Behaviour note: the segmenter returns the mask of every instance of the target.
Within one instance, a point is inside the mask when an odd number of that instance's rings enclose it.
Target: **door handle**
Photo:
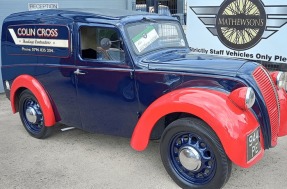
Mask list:
[[[79,69],[78,68],[75,72],[74,70],[74,74],[79,75],[83,75],[87,74]]]

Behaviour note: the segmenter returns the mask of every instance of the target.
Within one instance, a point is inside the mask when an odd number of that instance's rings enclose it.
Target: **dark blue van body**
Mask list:
[[[50,100],[55,117],[55,121],[87,131],[128,137],[132,137],[139,120],[146,119],[145,113],[158,102],[169,95],[180,91],[197,89],[210,91],[227,96],[237,89],[249,87],[253,90],[256,97],[255,103],[250,110],[238,110],[238,115],[248,112],[254,117],[260,130],[262,149],[267,149],[273,146],[271,141],[277,141],[277,136],[280,117],[280,101],[277,89],[267,71],[256,63],[239,60],[223,59],[201,55],[192,55],[184,36],[177,47],[170,45],[166,48],[160,48],[152,51],[141,53],[150,43],[142,45],[138,44],[138,38],[143,41],[152,34],[151,30],[143,29],[142,36],[136,35],[131,40],[130,33],[134,32],[128,28],[134,24],[147,22],[152,24],[158,21],[165,22],[178,23],[174,18],[139,12],[131,12],[115,10],[94,10],[50,10],[16,13],[9,16],[3,22],[1,41],[2,64],[1,68],[6,95],[11,100],[12,94],[15,111],[19,110],[20,93],[25,89],[25,84],[20,83],[21,86],[13,91],[13,84],[16,78],[22,75],[27,75],[35,79],[44,89],[41,93],[45,93]],[[205,120],[198,115],[191,115],[186,112],[178,112],[177,110],[158,118],[149,137],[158,140],[167,126],[178,118],[197,117],[207,122],[213,119],[228,119],[219,113]],[[237,120],[234,125],[235,130],[231,131],[231,126],[221,128],[238,142],[237,134],[245,138],[249,133],[237,133]],[[102,38],[94,44],[89,43],[92,33]],[[202,102],[202,108],[215,108]],[[251,162],[245,160],[244,166],[248,166]],[[242,148],[246,148],[246,143],[242,143]],[[224,144],[227,139],[223,137],[222,142]],[[237,104],[231,111],[238,108]],[[112,39],[115,33],[117,39]],[[169,40],[170,44],[173,38],[163,40]],[[193,185],[198,183],[192,180]],[[158,35],[153,34],[158,40]],[[205,181],[198,184],[204,185]],[[268,97],[270,102],[265,101]],[[266,90],[270,91],[268,96]],[[32,86],[33,82],[27,85]],[[117,43],[117,47],[112,46]],[[97,42],[100,46],[96,47]],[[274,111],[270,112],[271,107]],[[178,30],[183,33],[182,29]]]

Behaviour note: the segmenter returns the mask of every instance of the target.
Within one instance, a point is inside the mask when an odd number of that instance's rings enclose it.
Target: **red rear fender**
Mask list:
[[[56,122],[54,111],[49,97],[47,93],[42,86],[36,79],[29,75],[20,75],[12,83],[10,95],[11,105],[13,113],[16,113],[17,111],[15,102],[18,89],[23,88],[29,89],[34,95],[37,99],[42,109],[44,117],[45,125],[46,126],[53,126]]]

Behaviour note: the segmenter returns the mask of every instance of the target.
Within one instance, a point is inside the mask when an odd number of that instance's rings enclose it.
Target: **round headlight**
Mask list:
[[[245,109],[251,108],[254,105],[255,101],[255,94],[252,88],[248,87],[242,87],[232,91],[229,95],[229,99],[240,108],[244,110]]]
[[[276,79],[276,83],[279,89],[280,88],[284,88],[285,90],[286,84],[286,74],[283,72],[278,72]]]
[[[252,88],[248,87],[247,90],[245,99],[246,107],[249,108],[250,108],[254,105],[255,101],[255,94]]]

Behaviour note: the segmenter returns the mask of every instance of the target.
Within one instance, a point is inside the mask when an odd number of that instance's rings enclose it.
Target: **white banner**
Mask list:
[[[34,46],[52,47],[55,47],[68,48],[69,42],[68,44],[68,40],[56,39],[48,39],[30,38],[18,38],[15,32],[11,27],[9,30],[9,31],[16,45]]]

